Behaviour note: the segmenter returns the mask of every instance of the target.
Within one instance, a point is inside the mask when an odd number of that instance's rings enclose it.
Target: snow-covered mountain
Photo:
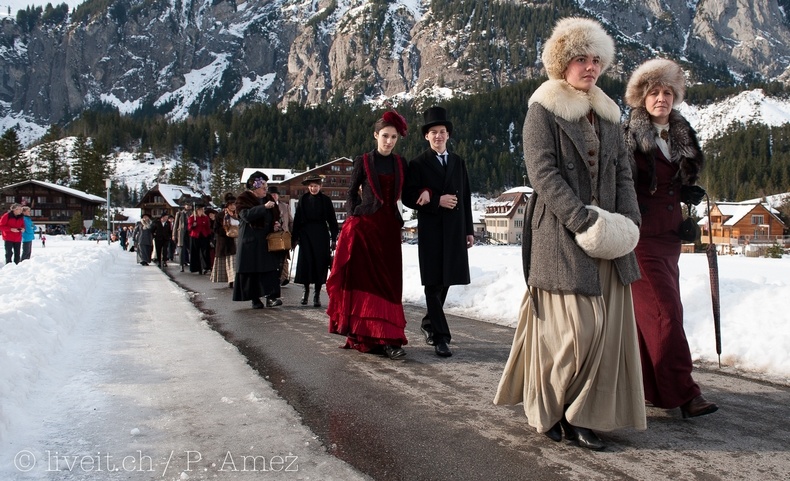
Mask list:
[[[0,23],[0,117],[6,117],[3,126],[28,123],[41,126],[68,121],[84,109],[102,101],[126,113],[163,114],[176,121],[191,115],[262,102],[284,106],[291,102],[314,104],[330,101],[367,101],[479,92],[542,75],[539,51],[558,16],[585,14],[600,18],[617,38],[619,54],[611,75],[624,77],[643,59],[661,54],[678,59],[691,71],[694,80],[759,78],[790,80],[790,35],[785,0],[671,0],[636,2],[629,0],[578,0],[574,2],[475,0],[185,0],[173,1],[127,0],[119,2],[88,0],[64,20],[43,16],[31,25],[7,20]]]
[[[695,106],[684,103],[678,109],[689,121],[697,132],[701,143],[720,135],[732,126],[745,126],[751,124],[761,124],[769,126],[778,126],[790,123],[790,101],[766,96],[760,89],[743,92],[723,101],[704,106]]]

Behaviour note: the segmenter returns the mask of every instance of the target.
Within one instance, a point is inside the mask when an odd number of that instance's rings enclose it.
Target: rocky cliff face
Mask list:
[[[112,104],[124,112],[139,110],[163,113],[176,120],[221,107],[234,107],[253,102],[313,104],[330,100],[373,100],[402,96],[439,95],[446,89],[459,94],[502,86],[541,73],[538,57],[541,42],[552,26],[552,4],[471,0],[450,5],[447,0],[261,0],[257,1],[183,0],[132,0],[127,3],[118,3],[80,23],[36,27],[28,33],[8,19],[0,25],[0,103],[3,115],[23,113],[43,124],[66,121],[97,101]],[[639,61],[658,54],[684,59],[703,59],[732,71],[735,76],[755,75],[786,80],[790,74],[790,32],[785,13],[775,0],[694,0],[586,1],[579,3],[590,14],[606,20],[621,45],[620,65],[612,71],[625,75]]]

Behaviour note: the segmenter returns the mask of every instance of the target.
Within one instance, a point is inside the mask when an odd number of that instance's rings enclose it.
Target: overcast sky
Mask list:
[[[69,10],[72,11],[77,5],[81,4],[85,0],[51,0],[47,1],[35,0],[0,0],[0,15],[7,16],[10,6],[11,12],[11,16],[15,18],[17,11],[27,8],[29,6],[41,6],[43,9],[49,2],[54,6],[65,3],[69,6]]]

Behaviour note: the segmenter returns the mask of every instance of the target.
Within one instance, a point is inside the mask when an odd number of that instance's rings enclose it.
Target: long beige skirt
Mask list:
[[[566,418],[572,425],[603,431],[629,427],[642,430],[647,427],[638,341],[630,286],[621,285],[613,262],[602,260],[598,268],[603,290],[602,296],[591,297],[532,288],[524,295],[512,347],[493,403],[500,405],[514,405],[522,402],[529,424],[541,432],[546,432],[560,420],[567,404]]]

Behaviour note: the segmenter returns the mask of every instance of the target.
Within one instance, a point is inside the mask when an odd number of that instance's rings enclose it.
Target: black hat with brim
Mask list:
[[[424,137],[430,128],[437,125],[444,125],[451,136],[454,125],[447,118],[447,114],[445,109],[437,106],[438,107],[432,107],[428,109],[423,113],[424,121],[422,128],[422,133]]]
[[[307,185],[311,183],[315,183],[322,184],[323,178],[322,176],[318,175],[313,175],[306,177],[302,182],[303,185]]]

